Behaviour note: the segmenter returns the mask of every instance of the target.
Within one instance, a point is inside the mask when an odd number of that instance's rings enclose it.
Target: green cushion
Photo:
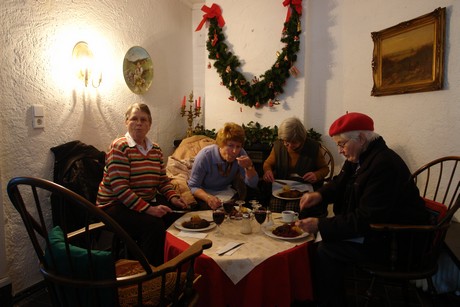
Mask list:
[[[115,267],[111,252],[95,250],[91,251],[91,257],[92,265],[89,265],[89,256],[86,249],[70,245],[69,247],[72,261],[72,265],[67,259],[64,237],[64,233],[60,227],[56,226],[50,231],[48,236],[50,243],[51,253],[48,247],[45,252],[45,259],[47,266],[62,275],[77,279],[90,279],[90,268],[94,269],[93,278],[97,280],[104,279],[110,279],[115,278]],[[58,291],[59,295],[68,302],[72,302],[77,303],[77,295],[80,299],[80,302],[87,302],[82,305],[91,306],[92,296],[96,295],[96,288],[84,288],[77,293],[74,288],[68,288],[63,291]],[[107,289],[99,291],[98,295],[103,296],[103,301],[108,303],[113,302],[113,290]],[[53,262],[51,254],[52,254],[56,262]],[[71,271],[71,265],[74,269]]]

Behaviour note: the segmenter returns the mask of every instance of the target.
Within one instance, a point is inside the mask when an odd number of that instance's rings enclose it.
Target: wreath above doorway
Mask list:
[[[205,22],[209,19],[209,24],[208,39],[206,44],[209,54],[208,58],[216,61],[214,65],[221,78],[221,85],[225,85],[230,91],[231,95],[228,99],[250,107],[254,107],[258,108],[266,104],[272,107],[279,103],[276,97],[280,94],[284,92],[283,88],[289,75],[297,76],[299,72],[294,65],[297,58],[296,54],[300,48],[300,40],[301,26],[300,17],[302,13],[302,0],[283,0],[283,6],[289,6],[284,28],[282,32],[281,41],[284,45],[281,52],[277,52],[277,57],[275,62],[270,69],[263,74],[248,81],[238,69],[241,64],[237,57],[231,52],[229,52],[222,29],[225,24],[220,7],[216,4],[212,4],[211,8],[203,4],[202,11],[205,12],[203,18],[196,31],[200,30]],[[208,68],[211,68],[211,64],[208,64]]]

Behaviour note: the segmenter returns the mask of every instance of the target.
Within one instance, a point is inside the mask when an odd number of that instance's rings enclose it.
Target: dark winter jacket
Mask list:
[[[322,194],[324,204],[333,203],[335,217],[330,219],[321,218],[318,225],[323,241],[347,239],[357,237],[364,237],[371,242],[373,234],[369,232],[369,223],[428,224],[428,215],[424,207],[424,203],[414,182],[410,179],[411,173],[403,160],[392,150],[388,148],[384,140],[380,137],[370,143],[366,151],[361,154],[359,164],[360,165],[346,161],[339,175],[335,177],[331,183],[317,190]]]

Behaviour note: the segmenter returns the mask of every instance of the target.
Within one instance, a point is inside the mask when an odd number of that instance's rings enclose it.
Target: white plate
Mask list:
[[[283,189],[280,189],[273,191],[273,193],[272,193],[274,197],[285,200],[297,200],[301,198],[301,196],[293,198],[284,197],[278,196],[280,195],[278,194],[283,192]],[[298,189],[293,189],[296,190]]]
[[[304,232],[300,235],[296,237],[284,237],[278,236],[272,233],[272,232],[276,227],[280,226],[280,224],[276,224],[268,227],[262,227],[263,232],[268,236],[274,238],[284,240],[295,240],[307,237],[310,234],[306,232]]]
[[[174,226],[178,229],[183,231],[196,232],[206,231],[212,229],[216,227],[216,225],[214,222],[210,223],[210,224],[208,227],[196,229],[192,229],[183,227],[182,224],[184,221],[188,221],[190,220],[190,216],[186,217],[183,217],[178,219],[174,224]],[[200,218],[205,219],[201,215]]]
[[[301,183],[296,181],[288,180],[281,180],[281,179],[278,181],[284,182],[288,185],[289,185],[291,189],[294,189],[300,191],[312,192],[314,187],[310,184],[306,183]],[[283,188],[282,190],[283,185],[279,183],[275,182],[272,185],[272,195],[277,198],[285,200],[296,200],[301,198],[302,197],[292,198],[288,198],[282,197],[278,195],[279,193],[283,192]]]

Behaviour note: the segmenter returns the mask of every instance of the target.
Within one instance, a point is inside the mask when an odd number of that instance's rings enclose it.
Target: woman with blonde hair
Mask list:
[[[246,185],[252,188],[256,188],[259,178],[252,161],[243,148],[245,137],[244,129],[239,125],[235,123],[225,123],[223,128],[218,131],[216,138],[216,144],[207,146],[200,150],[195,159],[188,183],[192,193],[198,202],[198,209],[214,209],[220,207],[223,201],[233,198],[243,198],[243,195],[237,195],[234,184],[237,181],[241,180]]]

